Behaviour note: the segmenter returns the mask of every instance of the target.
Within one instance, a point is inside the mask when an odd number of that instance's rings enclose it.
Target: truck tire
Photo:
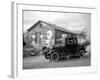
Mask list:
[[[84,52],[84,50],[80,50],[79,52],[79,56],[80,58],[84,57],[85,50]]]
[[[49,59],[48,55],[47,57],[47,52],[45,55],[46,60],[47,59]]]
[[[50,61],[53,62],[57,62],[59,59],[59,54],[56,52],[52,52],[52,54],[50,56]]]

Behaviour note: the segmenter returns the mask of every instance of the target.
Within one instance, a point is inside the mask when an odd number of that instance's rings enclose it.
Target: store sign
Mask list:
[[[52,35],[53,35],[51,30],[49,30],[48,29],[47,34],[48,39],[51,39]]]

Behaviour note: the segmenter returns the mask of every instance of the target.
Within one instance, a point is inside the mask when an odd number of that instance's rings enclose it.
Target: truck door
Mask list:
[[[70,53],[74,54],[75,52],[76,54],[77,46],[77,39],[75,38],[67,38],[65,42],[66,47]]]

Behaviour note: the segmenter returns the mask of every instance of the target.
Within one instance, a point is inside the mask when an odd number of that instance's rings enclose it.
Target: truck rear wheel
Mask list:
[[[81,59],[84,55],[84,50],[80,50],[79,52],[79,56]]]
[[[53,62],[57,62],[59,59],[59,54],[57,52],[53,52],[50,57],[50,61]]]

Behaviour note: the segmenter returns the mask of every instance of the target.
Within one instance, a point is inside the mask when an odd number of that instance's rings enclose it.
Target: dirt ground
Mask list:
[[[50,60],[46,59],[45,58],[43,55],[41,56],[32,56],[24,57],[23,60],[23,69],[33,69],[46,68],[50,68],[63,67],[75,67],[86,66],[90,66],[91,65],[91,61],[90,57],[80,58],[82,59],[75,57],[71,58],[67,60],[68,59],[61,59],[60,61],[56,62],[50,62]]]

